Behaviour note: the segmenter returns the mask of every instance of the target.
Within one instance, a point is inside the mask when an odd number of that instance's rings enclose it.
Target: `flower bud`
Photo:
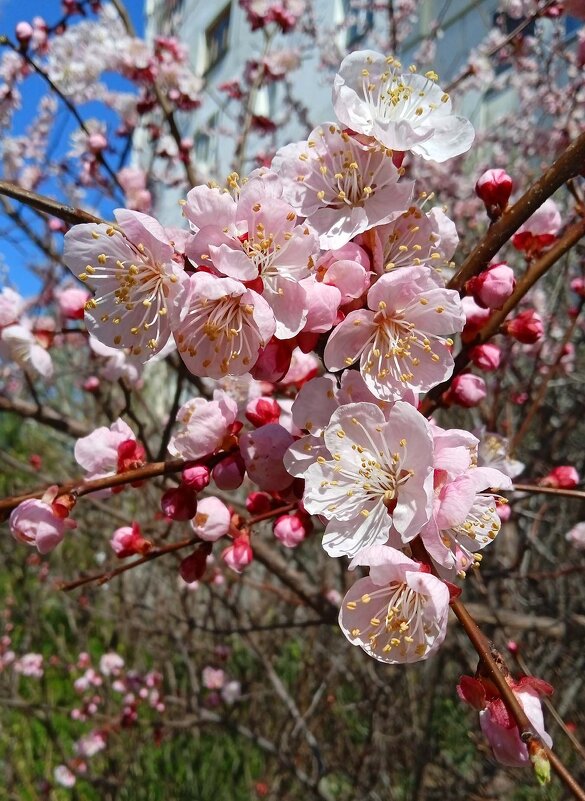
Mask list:
[[[144,555],[150,551],[153,547],[151,542],[143,537],[138,523],[133,522],[131,527],[128,526],[119,528],[114,532],[109,543],[118,558],[125,558],[137,554]]]
[[[182,484],[190,488],[196,492],[200,492],[207,487],[211,479],[211,470],[205,465],[194,465],[194,466],[186,468],[182,471]]]
[[[191,519],[195,516],[197,509],[197,500],[196,493],[189,487],[183,485],[166,490],[161,499],[161,508],[165,516],[177,521],[186,521]]]
[[[240,454],[235,454],[225,458],[221,461],[213,468],[212,475],[214,481],[219,490],[233,490],[238,488],[242,484],[245,474],[245,467],[244,462]]]
[[[91,393],[95,393],[99,390],[100,386],[100,379],[96,376],[90,376],[83,382],[82,388],[87,392]]]
[[[498,219],[506,208],[513,188],[513,182],[511,177],[502,169],[489,169],[481,175],[476,184],[475,189],[476,194],[484,203],[490,220],[494,221]]]
[[[277,401],[271,398],[263,397],[252,399],[247,405],[245,414],[247,418],[256,428],[270,423],[277,423],[280,417],[281,411],[280,407]]]
[[[541,340],[544,334],[544,328],[542,320],[538,313],[531,309],[521,313],[511,320],[504,323],[502,330],[523,344],[533,344]]]
[[[495,371],[499,366],[501,358],[501,351],[499,347],[492,344],[488,343],[474,347],[471,351],[469,355],[473,364],[477,367],[488,372]]]
[[[219,499],[212,496],[208,496],[199,501],[196,515],[191,522],[192,527],[202,540],[212,542],[217,540],[226,535],[230,529],[231,517],[230,509]]]
[[[297,514],[290,514],[288,515],[282,515],[277,518],[274,523],[273,530],[275,536],[286,548],[295,548],[307,537],[308,531],[305,523],[304,516]]]
[[[292,347],[286,342],[273,338],[262,352],[250,372],[253,378],[260,381],[265,381],[276,382],[286,374],[289,368],[292,355]]]
[[[272,496],[266,492],[258,491],[256,492],[252,492],[247,496],[245,504],[248,512],[253,515],[262,514],[269,511],[272,507]]]
[[[15,34],[16,38],[21,45],[25,48],[29,43],[33,35],[34,31],[33,27],[27,21],[22,21],[16,24],[15,30]]]
[[[579,474],[573,466],[567,465],[557,466],[538,482],[540,486],[567,489],[573,489],[579,484],[580,480]]]
[[[486,397],[487,393],[485,382],[481,377],[468,373],[464,373],[454,378],[449,389],[445,394],[445,401],[449,404],[455,404],[466,408],[470,408],[476,406]]]
[[[512,269],[504,263],[493,265],[478,275],[470,279],[466,284],[466,291],[473,296],[474,300],[481,306],[491,309],[501,309],[514,290],[516,281]]]
[[[250,564],[253,558],[253,552],[251,548],[248,535],[243,534],[234,540],[233,544],[224,550],[221,555],[226,565],[239,574],[246,566]]]
[[[207,558],[211,551],[211,544],[205,543],[196,548],[194,552],[182,560],[179,569],[181,577],[186,583],[192,583],[202,578],[205,572],[207,563]]]

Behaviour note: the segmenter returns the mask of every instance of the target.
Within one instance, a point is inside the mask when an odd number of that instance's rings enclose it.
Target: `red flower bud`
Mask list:
[[[247,418],[256,428],[270,423],[277,423],[280,417],[281,411],[280,407],[277,401],[271,398],[263,397],[252,399],[247,405],[245,414]]]
[[[177,521],[184,521],[192,519],[195,515],[197,510],[197,500],[196,493],[189,487],[182,485],[181,486],[167,490],[163,495],[161,499],[161,508],[166,517],[170,518]]]
[[[541,316],[532,309],[522,312],[514,318],[504,323],[502,330],[523,344],[533,344],[541,340],[544,334],[544,328]]]
[[[485,204],[488,215],[492,221],[498,219],[506,208],[513,188],[513,182],[511,177],[502,169],[488,169],[478,180],[475,187],[475,191],[478,196]]]

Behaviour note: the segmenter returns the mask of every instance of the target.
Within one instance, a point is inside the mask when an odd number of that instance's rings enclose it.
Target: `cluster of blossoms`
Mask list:
[[[431,656],[443,643],[455,581],[481,562],[483,548],[495,539],[506,516],[505,501],[493,492],[508,489],[521,467],[504,458],[505,447],[493,437],[488,443],[462,429],[444,429],[418,411],[419,396],[452,377],[455,336],[470,344],[494,311],[502,309],[515,288],[514,269],[499,261],[466,283],[465,296],[446,286],[458,240],[453,222],[405,177],[409,158],[441,162],[468,151],[475,135],[470,122],[456,115],[434,72],[403,71],[398,60],[367,50],[349,55],[333,82],[333,105],[338,121],[321,123],[305,140],[282,147],[269,164],[243,179],[232,173],[224,189],[214,184],[192,188],[182,205],[189,228],[167,228],[140,210],[117,209],[114,223],[76,225],[65,234],[64,262],[93,295],[84,298],[84,318],[97,349],[143,365],[176,350],[189,373],[215,383],[213,396],[189,399],[179,408],[168,452],[185,463],[179,485],[165,492],[160,505],[167,519],[189,521],[200,542],[181,563],[180,576],[190,585],[203,578],[216,541],[230,542],[220,554],[226,566],[239,573],[254,559],[247,522],[207,489],[236,490],[248,478],[254,486],[245,503],[252,518],[275,511],[274,534],[287,548],[297,547],[311,532],[315,517],[325,526],[323,547],[330,556],[350,558],[349,569],[369,566],[369,575],[356,581],[340,604],[339,622],[345,637],[372,657],[385,663],[414,662]],[[144,465],[145,451],[128,425],[120,420],[77,441],[75,457],[92,481]],[[11,515],[12,535],[47,553],[62,539],[71,506],[57,497],[22,503]],[[513,243],[529,261],[554,242],[562,222],[552,200],[521,227]],[[510,177],[495,169],[478,181],[477,191],[493,221],[505,210],[512,188]],[[484,379],[466,372],[457,375],[443,399],[445,405],[476,406],[486,394]],[[119,558],[149,553],[153,546],[135,522],[112,533],[111,547]],[[538,343],[544,329],[536,311],[529,308],[505,324],[504,332],[524,345]],[[471,351],[472,364],[487,372],[498,368],[501,354],[495,345],[479,345]],[[280,23],[275,4],[247,4],[248,12]],[[160,63],[169,72],[175,51],[168,41],[157,42]],[[294,402],[274,398],[278,390],[292,385],[299,390]],[[223,691],[226,680],[208,673],[205,686]],[[238,403],[228,386],[238,380],[246,397]],[[303,4],[279,3],[283,15]]]

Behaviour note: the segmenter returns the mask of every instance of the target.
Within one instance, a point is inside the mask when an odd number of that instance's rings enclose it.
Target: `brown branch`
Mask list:
[[[450,288],[461,289],[466,281],[474,275],[486,268],[490,261],[517,230],[552,194],[571,178],[580,174],[585,163],[585,132],[570,144],[554,163],[528,190],[525,194],[494,223],[490,227],[485,237],[472,252],[449,283]]]
[[[156,559],[162,556],[199,543],[200,540],[198,536],[193,537],[174,543],[166,545],[151,551],[143,557],[128,563],[122,565],[110,571],[83,577],[72,582],[62,582],[57,584],[57,589],[68,592],[90,583],[97,582],[102,585],[108,582],[113,578],[129,570]]]
[[[476,346],[484,343],[498,333],[507,316],[540,278],[585,235],[585,216],[573,224],[553,246],[537,261],[533,263],[524,275],[518,281],[512,294],[507,300],[502,309],[494,312],[474,339],[463,347],[455,359],[454,369],[450,378],[432,389],[426,396],[421,406],[421,412],[428,416],[440,403],[441,396],[449,387],[453,377],[461,373],[469,364],[469,352]],[[583,138],[583,149],[585,155],[585,133]]]
[[[77,438],[87,435],[90,429],[83,424],[71,418],[63,416],[48,406],[39,405],[17,398],[10,399],[0,394],[0,410],[14,413],[22,417],[33,419],[56,430],[71,436]]]
[[[104,223],[105,221],[81,209],[69,206],[46,196],[38,194],[20,187],[16,184],[0,180],[0,194],[10,197],[41,212],[61,219],[68,223],[73,225],[81,223]]]
[[[570,497],[585,500],[585,491],[573,489],[567,489],[544,486],[516,483],[513,486],[513,491],[522,492],[529,492],[533,493],[555,495],[563,497]]]
[[[188,465],[196,463],[192,460],[176,459],[167,461],[148,463],[142,467],[102,478],[85,481],[81,480],[68,482],[59,486],[59,494],[72,493],[78,498],[100,490],[116,487],[143,481],[152,478],[178,472]],[[29,499],[41,498],[46,490],[46,488],[18,496],[14,496],[0,501],[0,513],[9,511],[17,506],[22,502]],[[205,460],[197,460],[197,464],[203,462],[211,466],[227,456],[229,452],[223,452]]]
[[[516,723],[522,740],[530,750],[530,745],[535,745],[546,754],[551,766],[563,783],[578,801],[585,801],[585,792],[578,784],[554,752],[546,746],[530,721],[492,654],[486,639],[469,612],[459,598],[451,601],[451,609],[458,619],[475,649],[485,670],[487,675],[496,687],[503,702]]]

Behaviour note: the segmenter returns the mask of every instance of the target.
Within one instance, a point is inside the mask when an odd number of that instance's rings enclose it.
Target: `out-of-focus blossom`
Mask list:
[[[464,373],[455,377],[452,382],[444,397],[445,402],[462,406],[466,408],[470,408],[478,405],[487,395],[487,388],[484,380],[479,376],[474,375],[470,373]]]
[[[578,471],[572,465],[562,465],[554,468],[544,477],[540,479],[538,483],[542,486],[565,489],[573,489],[579,484],[580,480]]]
[[[585,522],[580,522],[568,531],[565,536],[566,540],[575,547],[581,550],[585,549]]]

